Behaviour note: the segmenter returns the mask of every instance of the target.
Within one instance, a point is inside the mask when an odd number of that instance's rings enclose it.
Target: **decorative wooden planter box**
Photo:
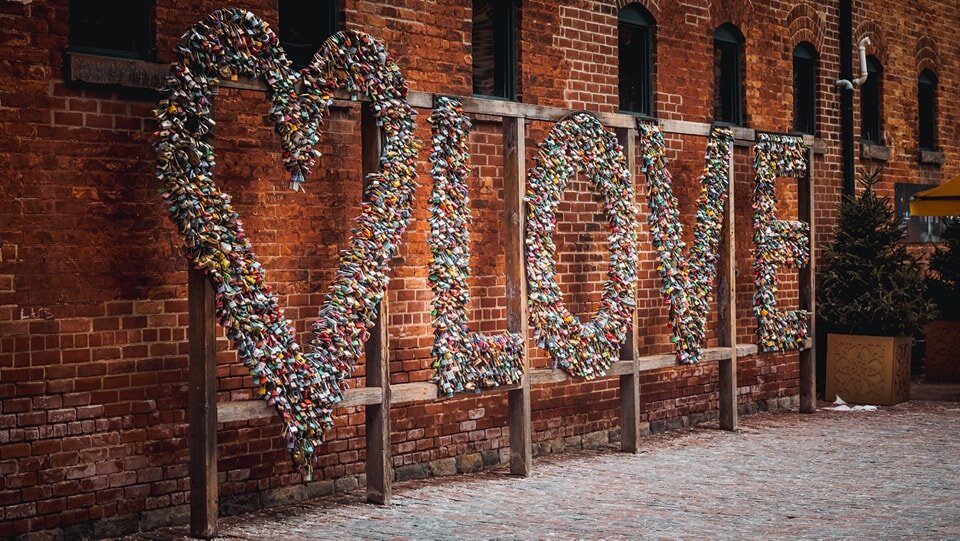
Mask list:
[[[960,383],[960,322],[937,320],[929,323],[926,327],[926,345],[924,363],[925,381],[947,383]]]
[[[833,401],[838,394],[845,402],[861,404],[892,405],[909,400],[911,351],[912,337],[886,337],[836,334],[829,334],[827,344],[827,365],[826,400]]]

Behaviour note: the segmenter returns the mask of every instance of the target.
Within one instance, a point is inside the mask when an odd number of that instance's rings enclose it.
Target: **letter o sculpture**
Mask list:
[[[577,113],[563,119],[554,126],[539,147],[536,164],[528,173],[526,243],[529,310],[538,346],[549,352],[553,363],[572,376],[590,379],[604,375],[613,362],[617,361],[636,303],[637,267],[637,214],[630,171],[618,140],[593,116],[587,113]],[[584,171],[601,192],[608,223],[610,260],[599,308],[589,321],[583,322],[565,307],[556,275],[556,246],[552,238],[557,226],[556,213],[569,178]]]

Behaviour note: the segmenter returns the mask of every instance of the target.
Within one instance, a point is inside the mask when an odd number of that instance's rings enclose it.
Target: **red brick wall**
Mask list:
[[[68,531],[108,517],[122,522],[143,512],[181,517],[187,500],[186,351],[186,263],[160,201],[153,170],[151,107],[157,97],[150,92],[64,83],[62,69],[68,29],[68,1],[0,2],[0,357],[0,536],[61,527]],[[217,100],[218,177],[234,200],[289,318],[301,334],[308,333],[360,200],[358,109],[338,109],[326,126],[322,159],[304,194],[289,192],[261,94],[225,89]],[[712,30],[726,21],[737,23],[746,37],[746,110],[749,127],[788,131],[791,124],[791,51],[799,41],[811,41],[820,53],[818,125],[824,148],[815,163],[819,244],[829,240],[840,192],[838,96],[833,86],[839,67],[836,5],[817,2],[645,1],[658,23],[655,108],[658,118],[710,122],[712,115]],[[957,13],[948,2],[908,3],[874,0],[856,3],[855,38],[869,34],[884,65],[884,127],[892,153],[882,188],[892,193],[893,181],[938,182],[957,172],[958,63]],[[616,6],[614,2],[524,0],[521,17],[519,92],[525,103],[601,111],[617,111]],[[471,94],[470,7],[452,0],[381,3],[345,0],[345,26],[370,32],[386,42],[415,90],[460,95]],[[505,394],[413,404],[393,410],[393,454],[396,468],[507,447]],[[488,332],[505,330],[501,133],[497,119],[479,119],[470,140],[474,168],[470,185],[474,216],[470,315],[473,329]],[[426,204],[430,180],[424,154],[413,223],[394,262],[390,288],[391,378],[394,383],[429,380],[431,373]],[[572,180],[561,208],[559,232],[560,283],[574,312],[584,315],[596,308],[607,258],[601,208],[586,178]],[[223,425],[218,432],[223,501],[299,483],[281,443],[279,420],[264,419]],[[534,440],[541,443],[619,427],[616,378],[599,381],[538,386],[533,389]],[[641,383],[645,419],[655,430],[702,418],[717,407],[716,364],[646,372]],[[736,147],[736,212],[740,342],[753,341],[751,246],[752,149]],[[640,354],[670,352],[667,318],[641,202]],[[740,401],[750,405],[797,394],[797,355],[765,355],[740,359]],[[342,409],[315,475],[331,481],[363,473],[363,413]],[[940,78],[938,141],[948,161],[942,167],[916,164],[916,75],[927,66]],[[689,240],[705,141],[696,137],[668,136],[672,170]],[[168,63],[181,32],[220,3],[156,0],[157,60]],[[250,398],[249,377],[226,342],[221,340],[217,372],[223,401]],[[794,181],[784,179],[781,188],[781,216],[796,216]],[[780,301],[786,309],[797,304],[796,274],[786,273]],[[276,3],[249,0],[239,4],[276,23]],[[536,121],[529,126],[528,160],[550,125]],[[546,356],[537,349],[533,365],[546,366]]]

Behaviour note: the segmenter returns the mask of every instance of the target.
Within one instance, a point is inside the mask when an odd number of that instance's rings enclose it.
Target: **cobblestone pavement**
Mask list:
[[[222,519],[222,539],[531,539],[602,538],[839,539],[960,539],[960,402],[912,402],[876,412],[819,412],[811,416],[792,413],[762,414],[742,418],[739,433],[725,433],[705,427],[650,436],[637,456],[611,450],[537,458],[532,476],[523,480],[497,472],[396,484],[393,506],[381,507],[365,504],[359,492]],[[140,535],[139,539],[178,539],[186,532],[185,527]]]

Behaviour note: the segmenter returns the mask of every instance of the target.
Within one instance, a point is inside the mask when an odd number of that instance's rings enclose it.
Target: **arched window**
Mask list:
[[[793,54],[793,116],[794,130],[801,133],[810,134],[816,134],[816,96],[817,64],[818,56],[816,51],[810,43],[802,42],[795,47]]]
[[[472,39],[473,79],[473,93],[477,95],[503,98],[513,100],[517,94],[517,42],[516,15],[518,0],[473,0]]]
[[[742,125],[744,116],[743,95],[743,45],[745,41],[743,35],[737,27],[729,22],[717,28],[714,35],[714,119],[718,122],[736,125]]]
[[[936,139],[937,126],[936,109],[937,77],[931,70],[926,69],[918,76],[918,131],[919,147],[924,150],[935,150],[937,143]]]
[[[619,64],[619,93],[620,107],[622,111],[638,113],[652,116],[653,110],[654,31],[656,23],[654,18],[642,5],[634,3],[625,6],[620,10],[618,21],[619,46],[618,50]]]
[[[860,93],[861,107],[861,137],[863,141],[876,144],[881,144],[883,139],[882,135],[882,67],[878,59],[872,55],[867,57],[867,67],[868,77],[866,82],[862,85]]]
[[[306,66],[327,38],[339,30],[339,15],[338,0],[279,0],[278,8],[279,22],[279,36],[281,45],[296,69]]]

